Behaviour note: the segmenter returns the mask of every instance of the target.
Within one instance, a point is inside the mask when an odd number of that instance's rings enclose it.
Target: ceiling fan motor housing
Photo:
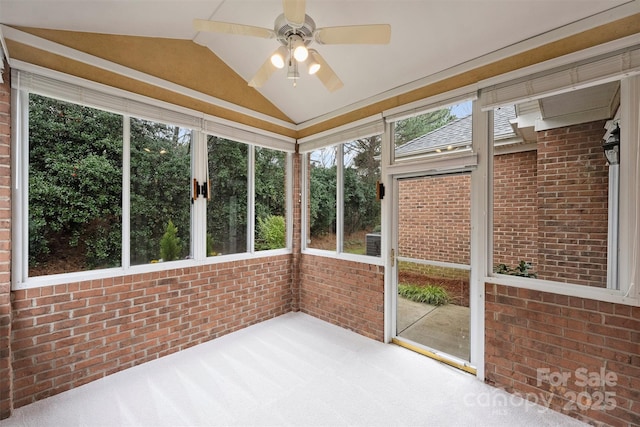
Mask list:
[[[300,36],[303,40],[305,46],[309,45],[313,40],[313,34],[316,28],[315,23],[312,18],[305,14],[305,20],[301,27],[296,26],[287,21],[284,14],[280,14],[275,21],[274,30],[277,40],[284,46],[288,46],[290,37],[294,35]]]

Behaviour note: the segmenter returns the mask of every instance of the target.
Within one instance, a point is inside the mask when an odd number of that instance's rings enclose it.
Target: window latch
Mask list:
[[[208,200],[210,200],[209,193],[208,184],[206,180],[203,184],[200,184],[194,177],[193,182],[193,200],[195,201],[200,196],[202,196]]]

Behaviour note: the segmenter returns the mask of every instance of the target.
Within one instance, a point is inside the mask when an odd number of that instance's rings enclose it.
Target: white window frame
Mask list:
[[[295,139],[211,116],[195,111],[72,76],[28,64],[16,63],[12,69],[11,107],[12,115],[12,245],[14,255],[12,259],[12,290],[27,289],[66,283],[100,279],[226,262],[232,260],[251,259],[291,253],[293,232],[292,195],[293,181],[292,154],[295,150]],[[286,152],[286,211],[287,243],[285,248],[257,252],[253,250],[253,240],[248,247],[252,251],[226,256],[206,257],[206,198],[198,197],[191,206],[191,259],[131,266],[129,245],[130,221],[130,118],[138,118],[178,126],[192,130],[191,175],[201,183],[208,181],[205,131],[214,129],[243,143],[247,143],[253,152],[255,145]],[[120,267],[28,277],[28,195],[29,97],[30,93],[118,114],[123,117],[123,166],[122,258]],[[253,207],[253,192],[249,192],[251,203]],[[250,169],[249,174],[253,180],[254,169]],[[248,223],[254,223],[254,217],[248,218]],[[184,188],[191,194],[191,189]]]
[[[347,253],[343,251],[344,237],[344,144],[356,140],[373,136],[379,136],[383,139],[380,146],[384,147],[385,124],[381,115],[375,115],[343,126],[306,137],[299,140],[302,164],[300,182],[302,192],[301,239],[301,249],[303,254],[307,254],[383,266],[385,261],[383,256],[372,256]],[[337,146],[336,168],[336,250],[327,250],[310,248],[307,241],[309,220],[307,207],[311,198],[308,180],[310,171],[309,166],[309,156],[312,151],[323,148]],[[384,213],[381,206],[381,217],[384,222]]]
[[[262,144],[250,143],[239,141],[225,132],[215,133],[215,129],[203,132],[204,153],[201,157],[204,163],[205,170],[208,165],[207,136],[213,136],[226,139],[247,145],[247,226],[247,232],[246,252],[214,256],[203,255],[208,260],[221,260],[232,261],[245,259],[258,256],[272,256],[291,253],[293,241],[293,214],[292,210],[293,204],[291,195],[293,190],[293,171],[292,152],[282,150],[283,144],[278,144],[278,148]],[[285,211],[285,248],[261,250],[255,250],[256,229],[255,220],[255,151],[256,147],[266,148],[277,151],[285,152]],[[198,234],[206,237],[206,204],[205,207],[205,219],[204,226]],[[209,180],[211,172],[207,171],[205,181]]]
[[[625,153],[620,160],[620,203],[618,207],[618,261],[617,272],[619,289],[597,287],[547,280],[495,274],[490,267],[493,263],[493,222],[493,204],[491,199],[486,223],[488,240],[487,256],[488,272],[485,282],[564,295],[622,304],[640,306],[640,291],[637,284],[640,270],[638,263],[638,249],[640,213],[638,186],[640,182],[640,91],[640,47],[632,48],[599,57],[593,60],[585,59],[571,66],[565,65],[556,71],[543,71],[531,75],[530,79],[519,70],[520,78],[510,81],[506,75],[501,77],[504,81],[481,90],[480,102],[482,111],[490,111],[494,108],[596,85],[614,81],[621,81],[621,152]],[[493,173],[488,173],[488,194],[492,194],[493,184]]]

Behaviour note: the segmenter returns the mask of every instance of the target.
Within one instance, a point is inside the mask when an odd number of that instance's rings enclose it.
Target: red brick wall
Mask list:
[[[399,256],[469,265],[470,261],[470,174],[428,177],[399,181]]]
[[[608,169],[601,145],[605,131],[603,120],[538,133],[538,204],[539,208],[538,223],[538,278],[601,287],[606,287],[607,260],[607,241]]]
[[[10,417],[13,408],[12,399],[12,389],[11,344],[10,340],[11,332],[10,268],[11,264],[11,193],[10,122],[10,73],[7,66],[2,76],[4,83],[0,85],[0,419]]]
[[[537,187],[537,151],[522,152],[494,156],[494,218],[493,222],[494,230],[494,265],[503,264],[512,267],[522,261],[531,262],[537,271],[538,229],[537,214],[538,210]]]
[[[291,311],[291,255],[271,257],[122,277],[14,291],[12,345],[14,378],[13,387],[14,406],[19,407],[103,377],[112,373],[173,353]]]
[[[486,284],[485,339],[485,357],[486,381],[536,402],[556,410],[590,423],[604,423],[616,426],[640,426],[640,308],[499,285]],[[599,404],[606,396],[614,405],[597,410]],[[590,376],[593,380],[584,380]]]
[[[381,341],[384,339],[384,267],[368,264],[310,255],[303,255],[301,264],[300,277],[300,310],[315,317],[356,332],[367,337]]]

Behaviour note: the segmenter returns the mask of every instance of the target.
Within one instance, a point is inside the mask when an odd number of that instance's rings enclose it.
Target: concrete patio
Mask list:
[[[451,304],[436,306],[412,301],[398,296],[397,335],[441,352],[454,356],[468,362],[470,353],[470,341],[469,337],[470,319],[469,308]]]

